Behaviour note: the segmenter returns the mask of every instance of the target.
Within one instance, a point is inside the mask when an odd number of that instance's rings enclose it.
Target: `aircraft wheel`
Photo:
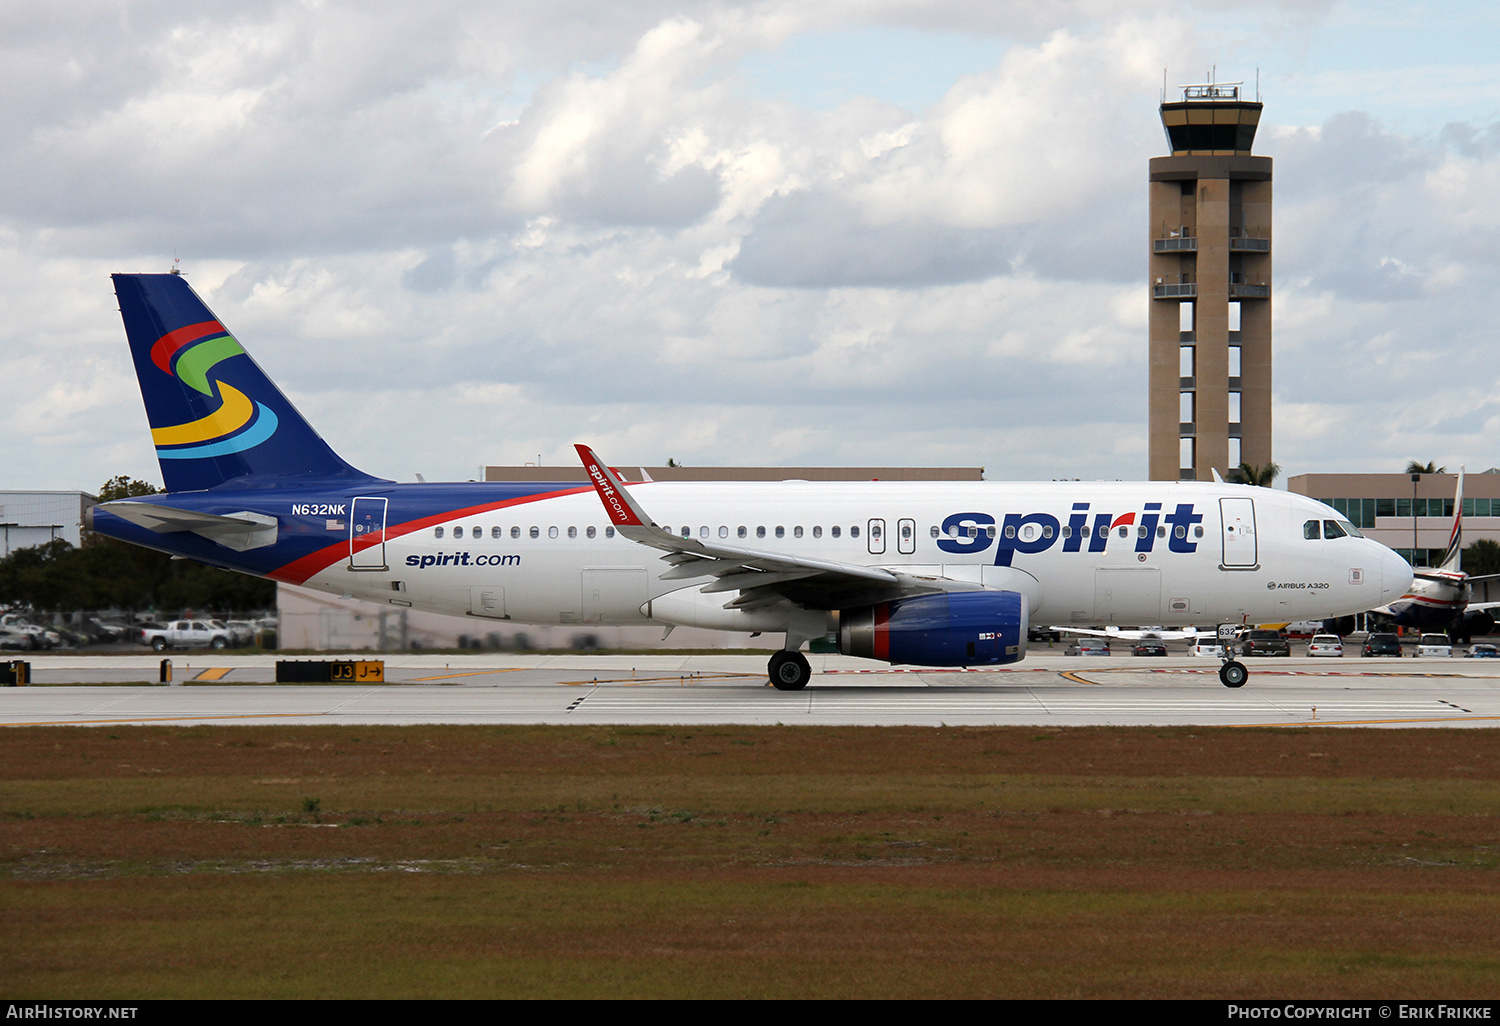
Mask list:
[[[796,691],[804,689],[810,680],[811,672],[809,663],[800,652],[790,652],[782,650],[775,653],[771,658],[768,665],[768,672],[771,684],[778,690],[789,691]]]
[[[1231,688],[1237,688],[1243,686],[1248,677],[1248,671],[1242,663],[1234,660],[1229,660],[1222,665],[1219,674],[1222,685]]]

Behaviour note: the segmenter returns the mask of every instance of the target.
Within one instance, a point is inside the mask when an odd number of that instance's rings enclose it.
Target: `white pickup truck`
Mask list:
[[[227,627],[217,621],[195,620],[179,620],[157,628],[150,628],[143,631],[141,642],[159,652],[174,648],[203,648],[224,649],[231,645],[231,633]]]

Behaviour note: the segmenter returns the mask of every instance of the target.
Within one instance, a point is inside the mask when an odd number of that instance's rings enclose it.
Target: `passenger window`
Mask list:
[[[510,531],[511,538],[516,539],[520,538],[521,532],[519,526],[513,526]]]
[[[1139,525],[1137,529],[1137,537],[1143,539],[1147,537],[1147,528],[1143,525]]]
[[[1179,524],[1174,529],[1174,534],[1177,539],[1184,539],[1186,536],[1186,531],[1183,525]]]
[[[491,535],[492,539],[498,539],[502,538],[503,532],[502,528],[498,526],[494,526],[491,530]]]
[[[930,534],[932,538],[938,538],[940,535],[940,531],[938,525],[933,525],[930,530]]]
[[[799,538],[799,539],[803,537],[803,528],[800,526],[795,526],[793,530],[793,534],[794,538]]]
[[[440,526],[434,528],[434,537],[440,539],[444,537],[444,528]]]
[[[737,537],[742,539],[747,537],[748,532],[747,527],[742,525],[737,528]]]
[[[1204,535],[1204,528],[1200,525],[1194,527],[1194,533],[1195,537],[1201,539]]]
[[[568,538],[572,539],[576,539],[577,535],[577,530],[575,526],[569,526],[567,530],[567,534]]]
[[[850,538],[859,538],[859,526],[851,526],[850,531]]]
[[[785,527],[778,525],[775,529],[775,537],[779,539],[784,538],[785,534]]]
[[[985,528],[985,533],[987,537],[992,539],[996,537],[996,528],[994,525],[990,525]]]
[[[914,533],[912,524],[908,522],[903,522],[900,529],[902,539],[911,539]]]
[[[705,525],[700,527],[700,538],[708,538],[710,535],[710,529]]]
[[[471,528],[471,536],[477,539],[481,539],[483,536],[483,528],[477,525]]]
[[[548,528],[548,538],[554,539],[558,537],[558,529],[555,525]]]
[[[461,539],[464,535],[464,530],[462,526],[455,526],[453,530],[453,537],[456,539]]]
[[[766,535],[766,530],[764,526],[758,526],[756,529],[756,538],[764,538]]]
[[[1050,525],[1043,525],[1042,533],[1044,538],[1051,539],[1054,535],[1054,528]]]
[[[729,532],[727,526],[721,526],[719,529],[719,538],[726,538],[729,536]]]
[[[1157,530],[1157,538],[1165,538],[1167,533],[1165,526],[1158,525]]]
[[[593,540],[596,536],[597,530],[595,526],[590,526],[586,528],[586,537]]]
[[[1318,520],[1309,520],[1304,523],[1304,538],[1308,540],[1318,540],[1320,536]]]
[[[1098,528],[1098,538],[1105,539],[1108,535],[1108,526],[1101,524]]]
[[[840,536],[841,530],[839,526],[834,526],[830,528],[831,538],[839,538]]]
[[[1004,534],[1007,539],[1013,539],[1016,535],[1016,529],[1014,525],[1007,525],[1004,529]],[[977,528],[970,528],[971,537],[977,536]]]
[[[822,530],[821,526],[814,526],[812,530],[812,534],[813,538],[818,539],[822,537]]]
[[[687,526],[683,526],[681,529],[681,537],[685,538],[689,538],[691,535],[691,529]]]
[[[1123,538],[1128,536],[1128,528],[1123,526],[1119,528],[1119,536]]]
[[[540,537],[540,529],[536,526],[532,526],[529,531],[530,538],[537,539]]]
[[[605,538],[611,538],[615,537],[615,528],[612,526],[607,526],[605,530]]]

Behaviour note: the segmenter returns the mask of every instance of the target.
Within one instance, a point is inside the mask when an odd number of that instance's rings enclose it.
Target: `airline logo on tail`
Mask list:
[[[151,360],[158,369],[204,395],[212,397],[217,389],[220,405],[216,411],[191,422],[153,429],[152,434],[159,459],[194,459],[226,455],[246,451],[263,443],[273,435],[279,422],[273,411],[213,375],[216,365],[245,351],[216,319],[182,327],[159,338],[151,347]]]

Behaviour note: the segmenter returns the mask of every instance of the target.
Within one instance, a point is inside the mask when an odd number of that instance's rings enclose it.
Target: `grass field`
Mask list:
[[[494,727],[25,728],[4,733],[0,769],[0,996],[11,997],[936,997],[1500,997],[1500,731],[1364,730]]]

